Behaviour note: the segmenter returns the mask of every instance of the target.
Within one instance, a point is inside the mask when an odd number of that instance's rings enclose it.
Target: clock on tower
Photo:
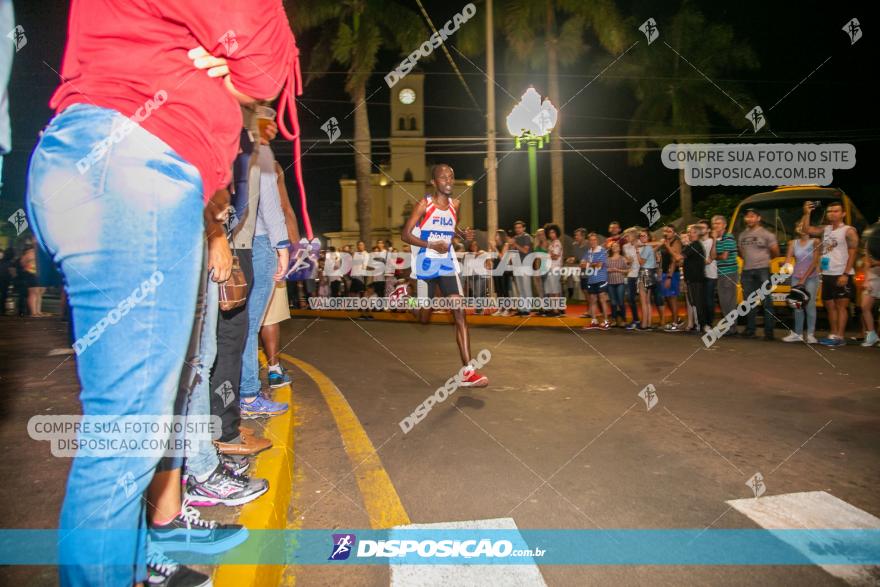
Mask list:
[[[423,95],[424,74],[419,72],[411,72],[392,89],[390,146],[391,162],[391,177],[396,181],[406,181],[425,182],[425,174],[424,102]]]

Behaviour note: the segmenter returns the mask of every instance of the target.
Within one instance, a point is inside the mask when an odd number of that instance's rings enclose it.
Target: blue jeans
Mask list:
[[[626,316],[625,307],[625,292],[626,284],[622,283],[618,284],[608,284],[608,290],[611,307],[611,318],[613,319],[619,316],[625,320]]]
[[[816,295],[819,284],[819,275],[812,275],[803,284],[810,295],[810,300],[806,306],[800,310],[794,310],[795,324],[794,332],[799,335],[803,335],[804,319],[806,314],[807,330],[807,334],[812,336],[815,332],[816,316]]]
[[[770,275],[769,268],[758,268],[760,269],[742,270],[741,279],[743,300],[745,301],[751,293],[760,289],[765,282],[769,281]],[[775,318],[772,312],[772,295],[766,295],[762,302],[764,317],[764,329],[765,335],[772,335],[775,324]],[[747,314],[746,334],[751,335],[755,333],[756,327],[757,306]]]
[[[200,351],[198,365],[200,379],[190,395],[186,413],[195,416],[210,416],[210,372],[215,360],[217,352],[217,330],[219,306],[219,285],[211,279],[209,274],[206,288],[204,324],[201,334]],[[211,473],[219,464],[219,459],[212,442],[206,440],[195,444],[194,451],[188,454],[186,460],[186,473],[198,478],[203,478]]]
[[[126,134],[120,133],[127,118],[112,110],[82,104],[69,107],[49,123],[32,156],[28,179],[28,210],[30,223],[41,245],[50,253],[64,276],[73,321],[82,411],[86,422],[90,416],[132,416],[144,421],[171,414],[193,322],[202,255],[202,182],[197,170],[156,137],[137,125]],[[145,580],[146,528],[144,492],[151,480],[160,457],[79,456],[73,459],[59,523],[60,578],[62,586],[129,585]],[[94,146],[113,137],[113,130],[118,132],[102,156],[95,156]],[[126,438],[137,442],[148,435],[133,433]],[[75,538],[66,539],[74,529],[80,529]],[[93,530],[115,530],[111,540],[107,533]]]
[[[258,346],[258,335],[267,306],[274,288],[273,276],[277,266],[277,257],[275,251],[270,245],[268,235],[254,236],[253,245],[253,282],[247,305],[248,319],[248,331],[245,347],[242,358],[240,393],[241,398],[251,398],[258,396],[261,386],[259,375]]]

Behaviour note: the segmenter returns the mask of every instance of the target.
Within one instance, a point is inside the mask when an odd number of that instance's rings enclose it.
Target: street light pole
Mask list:
[[[543,100],[534,88],[530,87],[508,116],[506,121],[509,133],[515,138],[515,149],[521,148],[522,141],[526,142],[528,152],[530,199],[530,229],[533,234],[537,231],[539,222],[537,175],[537,149],[543,148],[544,140],[549,140],[549,136],[558,119],[558,111],[548,98]]]
[[[533,235],[537,232],[538,222],[538,196],[537,173],[537,141],[531,137],[527,139],[530,182],[530,231]]]

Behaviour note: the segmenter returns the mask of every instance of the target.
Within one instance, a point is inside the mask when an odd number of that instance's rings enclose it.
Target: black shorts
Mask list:
[[[608,290],[608,282],[598,282],[596,283],[588,283],[586,289],[587,293],[595,295],[605,293],[607,294]]]
[[[416,297],[432,299],[434,298],[435,287],[439,287],[442,296],[446,297],[454,295],[463,295],[460,280],[457,274],[451,275],[442,275],[434,278],[426,279],[417,278]]]
[[[851,301],[855,301],[855,290],[852,275],[847,275],[847,284],[842,287],[837,284],[839,276],[831,275],[822,275],[821,292],[821,297],[823,301],[835,299],[848,299]]]
[[[371,286],[375,293],[379,297],[383,297],[385,293],[385,289],[386,283],[385,281],[374,281]]]
[[[365,286],[364,281],[358,278],[352,277],[350,285],[349,293],[360,293],[365,291]]]

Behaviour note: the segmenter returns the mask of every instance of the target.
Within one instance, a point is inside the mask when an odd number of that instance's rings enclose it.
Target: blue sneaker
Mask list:
[[[640,322],[636,321],[627,324],[625,328],[627,330],[635,330],[640,329]]]
[[[268,376],[268,382],[270,388],[276,388],[284,386],[290,384],[291,380],[283,368],[282,367],[282,371],[279,373],[269,369]]]
[[[240,404],[242,419],[251,419],[260,417],[281,415],[288,410],[288,404],[279,402],[275,402],[259,394],[252,402],[248,403],[242,400]]]
[[[152,525],[149,531],[149,539],[152,544],[164,553],[171,552],[189,552],[205,554],[218,554],[229,550],[243,543],[248,537],[248,530],[239,524],[225,524],[202,519],[199,511],[184,501],[181,511],[173,520],[164,525]]]
[[[847,342],[843,339],[834,337],[825,338],[819,339],[819,344],[826,346],[836,347],[841,346],[845,346]]]

